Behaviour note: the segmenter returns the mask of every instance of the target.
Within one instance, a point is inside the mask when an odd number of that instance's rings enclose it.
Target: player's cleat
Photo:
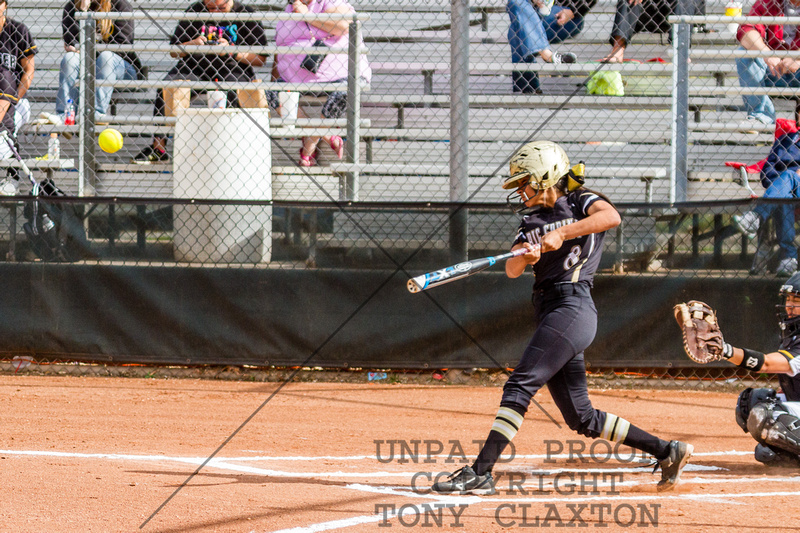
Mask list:
[[[800,468],[800,456],[780,449],[771,447],[760,443],[756,445],[754,453],[756,460],[767,466],[773,467]]]
[[[779,263],[776,273],[777,277],[789,277],[797,271],[798,265],[797,259],[793,258],[783,258]]]
[[[466,466],[450,475],[446,481],[438,482],[431,486],[431,490],[438,493],[445,494],[457,493],[462,494],[490,495],[495,494],[494,482],[490,472],[478,476],[470,466]]]
[[[693,451],[693,445],[674,440],[669,442],[669,455],[664,459],[657,462],[654,471],[660,467],[662,472],[661,480],[658,482],[657,491],[660,492],[671,490],[677,485],[680,479],[680,475],[683,469],[692,455]]]
[[[577,62],[577,57],[574,53],[568,52],[563,53],[553,52],[552,57],[552,64],[572,64]]]
[[[741,215],[734,215],[732,219],[734,227],[740,232],[751,238],[755,237],[761,223],[761,220],[758,214],[753,211],[749,211]]]
[[[160,150],[151,146],[147,146],[137,155],[131,159],[131,163],[146,165],[154,163],[165,162],[169,162],[169,157],[166,151]]]

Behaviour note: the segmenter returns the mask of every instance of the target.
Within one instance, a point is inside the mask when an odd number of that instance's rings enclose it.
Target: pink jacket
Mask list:
[[[347,35],[334,36],[305,22],[291,21],[277,21],[276,26],[276,45],[281,46],[304,46],[308,48],[308,54],[313,54],[315,49],[313,43],[317,40],[323,40],[324,44],[331,49],[344,50],[344,54],[327,55],[315,75],[300,66],[307,54],[282,54],[277,56],[277,68],[279,76],[286,82],[309,83],[327,82],[346,79],[347,75],[347,57],[348,39]],[[356,11],[344,0],[313,0],[308,6],[310,12],[317,13],[323,13],[330,8],[342,5],[347,5],[352,13]],[[360,77],[369,83],[371,79],[371,72],[365,56],[362,55],[359,71]],[[287,13],[292,13],[292,3],[285,8]]]
[[[793,50],[800,49],[800,31],[796,32],[794,41],[791,43],[786,43],[783,39],[784,32],[783,25],[745,24],[740,26],[737,32],[737,40],[741,41],[744,34],[753,29],[759,32],[761,36],[769,47],[774,50]],[[774,16],[783,17],[783,0],[757,0],[748,13],[748,16]]]

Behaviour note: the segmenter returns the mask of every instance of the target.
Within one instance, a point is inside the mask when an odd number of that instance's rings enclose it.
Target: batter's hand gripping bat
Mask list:
[[[464,262],[409,279],[407,283],[407,288],[409,292],[416,293],[463,278],[484,270],[499,262],[515,257],[521,256],[530,251],[524,247],[507,253]],[[538,244],[533,249],[540,248]]]

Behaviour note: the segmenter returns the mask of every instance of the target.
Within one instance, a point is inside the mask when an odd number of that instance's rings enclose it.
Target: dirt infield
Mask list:
[[[659,494],[654,490],[658,475],[624,448],[614,451],[603,442],[581,438],[567,429],[546,391],[537,397],[544,410],[552,414],[560,427],[533,406],[514,442],[516,457],[495,469],[499,493],[493,496],[440,496],[427,493],[430,474],[458,469],[463,456],[474,457],[494,418],[500,395],[499,387],[328,384],[290,384],[277,394],[216,456],[156,513],[160,507],[219,446],[263,404],[279,384],[191,380],[0,376],[0,531],[29,532],[112,531],[353,532],[397,530],[503,531],[521,528],[598,527],[605,531],[652,529],[667,531],[791,531],[800,527],[793,503],[800,495],[800,473],[795,469],[766,469],[751,458],[754,442],[739,429],[733,418],[734,393],[592,390],[593,403],[663,437],[685,440],[695,445],[695,454],[677,491]],[[409,455],[417,446],[420,456]]]

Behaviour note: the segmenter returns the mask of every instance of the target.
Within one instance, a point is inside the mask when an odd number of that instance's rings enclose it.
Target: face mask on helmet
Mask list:
[[[551,141],[533,141],[520,148],[511,158],[509,165],[509,172],[510,176],[503,181],[503,188],[513,190],[506,198],[506,202],[515,212],[520,213],[530,208],[525,203],[540,193],[552,187],[558,187],[565,192],[570,192],[583,185],[584,166],[582,161],[571,169],[569,167],[569,158],[562,147]],[[528,184],[532,190],[532,194],[528,194]]]
[[[789,278],[780,288],[779,293],[782,302],[778,308],[779,323],[782,339],[796,335],[800,329],[800,271]]]
[[[512,157],[509,164],[510,176],[503,182],[502,187],[507,190],[514,190],[507,196],[507,203],[518,211],[527,207],[524,202],[541,192],[556,185],[570,170],[569,160],[564,150],[556,143],[549,141],[534,141],[522,146]],[[524,191],[526,185],[530,185],[534,192],[533,196],[527,196]]]

